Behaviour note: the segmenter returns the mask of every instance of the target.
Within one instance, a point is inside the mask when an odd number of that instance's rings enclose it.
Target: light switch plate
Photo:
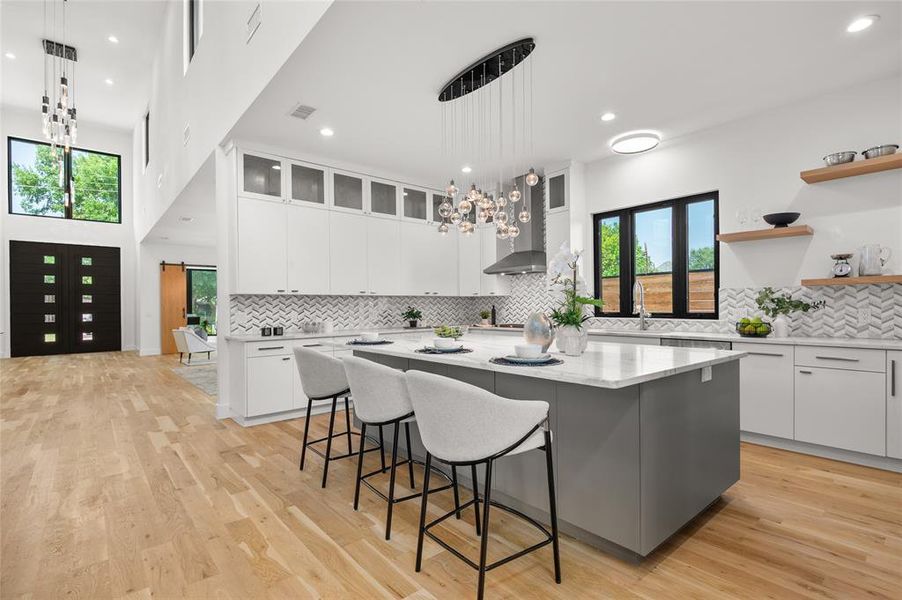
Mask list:
[[[701,380],[703,383],[711,380],[713,376],[712,367],[710,366],[706,366],[701,369]]]

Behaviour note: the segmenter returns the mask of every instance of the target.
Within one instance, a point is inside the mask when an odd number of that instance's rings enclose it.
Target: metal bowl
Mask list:
[[[832,166],[840,164],[852,162],[857,153],[854,151],[843,151],[829,154],[823,157],[823,159],[827,166]]]
[[[866,160],[877,157],[894,154],[899,147],[899,144],[888,144],[872,147],[867,149],[862,152]]]

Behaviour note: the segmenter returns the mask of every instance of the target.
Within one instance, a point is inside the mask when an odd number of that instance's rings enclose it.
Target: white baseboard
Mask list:
[[[217,419],[230,418],[240,425],[247,427],[280,421],[306,417],[306,408],[272,414],[253,417],[244,417],[230,412],[228,406],[217,404]],[[311,411],[312,416],[327,413],[332,409],[329,402],[318,405],[314,405]],[[220,405],[228,413],[220,417]]]
[[[139,352],[139,356],[153,356],[161,354],[161,348],[140,348]]]
[[[741,432],[741,440],[747,442],[820,457],[894,472],[902,473],[902,460],[883,456],[872,455],[813,444],[747,432]]]

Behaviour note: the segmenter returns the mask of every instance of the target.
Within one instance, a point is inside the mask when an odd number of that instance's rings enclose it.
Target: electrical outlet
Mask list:
[[[706,366],[701,369],[701,382],[704,383],[710,381],[713,377],[713,372],[711,366]]]

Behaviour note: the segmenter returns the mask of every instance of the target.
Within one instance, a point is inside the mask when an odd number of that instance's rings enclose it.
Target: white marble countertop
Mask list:
[[[461,338],[465,348],[473,349],[473,353],[459,354],[424,354],[414,352],[432,339],[426,336],[409,340],[402,338],[391,344],[372,346],[357,346],[354,350],[376,354],[478,369],[604,388],[617,389],[743,358],[747,353],[710,349],[678,348],[657,346],[594,342],[590,344],[586,352],[578,357],[570,357],[554,351],[553,356],[564,361],[562,365],[539,367],[503,366],[488,362],[492,358],[511,354],[515,351],[511,338],[501,338],[474,333]]]
[[[281,336],[264,336],[257,334],[234,334],[223,336],[226,341],[243,343],[288,340],[318,339],[338,337],[353,337],[358,336],[365,332],[378,332],[382,335],[390,335],[420,333],[431,333],[433,327],[422,327],[413,329],[409,328],[377,328],[355,329],[339,329],[328,332],[308,333],[297,331],[287,332]]]

